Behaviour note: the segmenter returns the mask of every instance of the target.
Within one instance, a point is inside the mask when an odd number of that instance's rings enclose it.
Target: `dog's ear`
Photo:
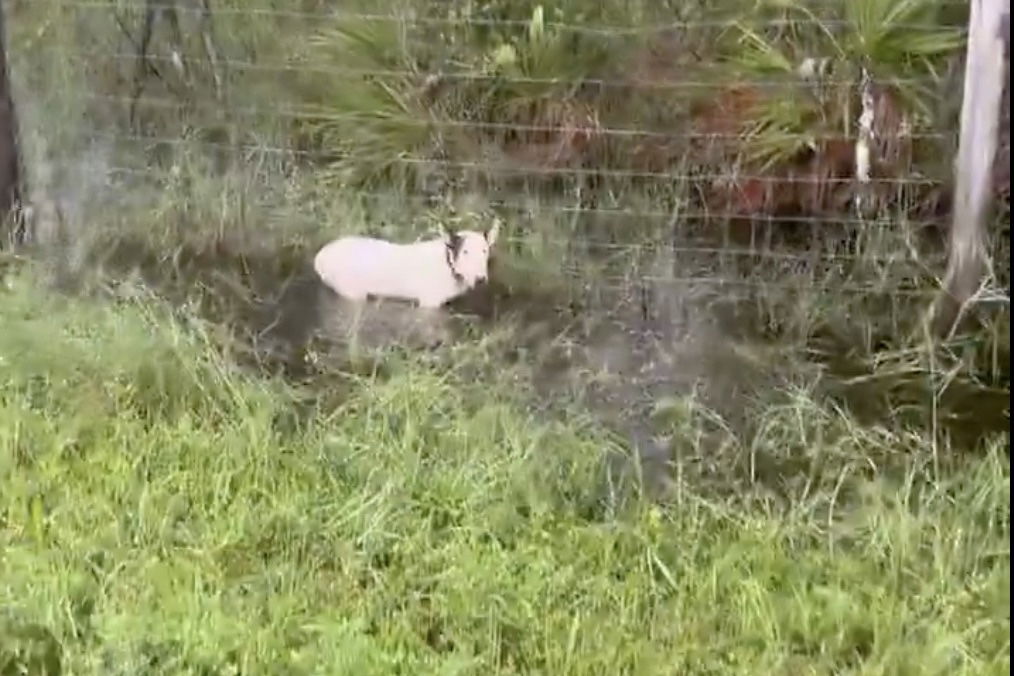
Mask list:
[[[495,218],[493,224],[489,230],[485,233],[485,237],[489,246],[493,246],[496,241],[499,234],[500,227],[501,223],[499,218]]]
[[[441,223],[438,226],[439,237],[449,249],[452,248],[457,238],[457,234],[449,229],[445,224]]]

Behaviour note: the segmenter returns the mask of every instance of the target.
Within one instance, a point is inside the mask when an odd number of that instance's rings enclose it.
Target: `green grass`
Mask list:
[[[600,466],[611,446],[603,429],[535,417],[503,383],[471,383],[458,372],[406,357],[393,361],[387,376],[309,390],[238,369],[211,328],[152,299],[111,302],[61,297],[40,290],[36,276],[16,271],[0,299],[0,608],[0,672],[41,674],[58,657],[66,674],[489,674],[998,674],[1009,672],[1009,460],[1002,442],[938,475],[926,468],[931,439],[916,429],[865,428],[803,396],[757,414],[769,421],[747,443],[779,442],[815,456],[851,453],[857,468],[838,477],[841,491],[776,501],[748,483],[739,494],[719,498],[685,481],[663,505],[634,500],[605,517]],[[863,454],[901,456],[902,473],[873,475],[861,467]]]
[[[488,16],[527,22],[500,32],[457,25],[449,39],[420,41],[381,22],[364,45],[342,24],[240,12],[247,3],[216,2],[215,39],[223,60],[264,66],[228,69],[225,103],[216,101],[194,14],[182,16],[192,82],[184,83],[168,68],[168,25],[160,24],[152,44],[163,78],[148,77],[136,128],[126,120],[134,63],[110,56],[134,51],[108,8],[22,2],[10,10],[12,71],[20,89],[26,165],[53,180],[28,182],[64,206],[69,248],[39,255],[60,285],[105,293],[57,295],[44,275],[13,264],[0,292],[0,674],[107,674],[997,674],[1009,672],[1009,434],[979,439],[1005,422],[998,403],[1009,388],[1009,317],[1005,308],[933,352],[913,327],[925,302],[898,289],[933,290],[940,265],[923,251],[904,212],[885,213],[889,226],[870,223],[847,245],[824,234],[826,248],[849,257],[823,266],[737,258],[726,271],[654,254],[652,245],[707,235],[719,241],[725,222],[682,218],[699,210],[692,183],[590,185],[603,214],[574,214],[575,198],[542,188],[482,190],[481,181],[437,191],[465,217],[487,218],[489,202],[502,197],[509,230],[497,254],[496,278],[508,291],[503,316],[434,351],[382,350],[380,375],[351,375],[344,359],[311,342],[299,382],[249,367],[265,351],[239,334],[264,330],[277,297],[325,239],[347,231],[408,238],[454,216],[421,200],[422,177],[396,172],[398,153],[425,154],[438,139],[451,159],[479,160],[475,130],[441,128],[440,121],[553,122],[595,104],[606,127],[685,130],[690,101],[684,89],[582,95],[572,86],[587,76],[705,79],[681,51],[749,56],[732,31],[694,30],[689,44],[659,58],[660,72],[633,73],[642,41],[571,35],[551,23],[653,25],[675,17],[661,2],[547,3],[540,32],[533,2],[487,2]],[[590,370],[591,335],[628,311],[639,279],[677,274],[741,281],[719,292],[755,308],[740,346],[751,369],[717,357],[749,394],[715,402],[678,392],[657,402],[656,431],[669,433],[675,476],[657,501],[643,498],[635,482],[612,485],[603,467],[629,443],[602,411],[577,400],[598,374],[577,374],[574,391],[547,406],[536,382],[560,360],[572,371]],[[833,41],[804,20],[764,41],[791,61]],[[929,67],[903,57],[927,30],[880,35],[891,49],[876,71],[889,79]],[[509,71],[507,80],[460,81],[424,107],[415,86],[434,70],[469,75]],[[294,67],[303,64],[417,71],[413,77],[370,81]],[[253,148],[353,150],[353,160],[330,166]],[[679,17],[692,22],[745,16],[738,0],[720,6],[681,4]],[[315,127],[276,114],[312,105],[354,116]],[[685,173],[696,160],[679,145],[663,149],[663,168]],[[634,141],[622,137],[601,152],[625,167],[636,154]],[[142,19],[138,3],[118,3],[118,18],[137,36]],[[441,18],[474,4],[409,3]],[[494,145],[539,140],[488,132],[479,140]],[[347,170],[368,174],[368,195],[351,188]],[[764,3],[762,20],[806,3]],[[384,13],[391,3],[355,2],[342,8]],[[664,283],[652,288],[661,311],[673,295]],[[1010,251],[994,251],[1003,289]],[[567,81],[523,86],[516,76]],[[754,80],[764,66],[735,60]],[[328,0],[306,0],[307,12],[334,5]],[[291,3],[266,0],[257,6],[291,10]],[[925,123],[949,129],[943,111]],[[242,154],[209,143],[247,145]],[[964,439],[946,430],[959,417]],[[753,367],[767,376],[747,387]],[[550,316],[580,306],[577,318]]]

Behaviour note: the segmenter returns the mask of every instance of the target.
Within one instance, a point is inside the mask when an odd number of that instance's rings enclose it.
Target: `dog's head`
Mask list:
[[[500,223],[497,219],[489,230],[484,232],[465,230],[444,234],[444,241],[447,248],[447,259],[452,271],[467,287],[471,288],[488,280],[489,274],[488,270],[491,250],[497,239],[499,232]]]

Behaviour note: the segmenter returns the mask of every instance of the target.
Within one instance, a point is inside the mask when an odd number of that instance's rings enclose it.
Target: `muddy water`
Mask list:
[[[870,422],[886,422],[885,411],[892,411],[891,420],[925,423],[929,404],[924,382],[861,379],[862,368],[847,358],[848,346],[840,345],[841,357],[808,364],[760,335],[754,287],[714,279],[714,261],[662,252],[649,255],[626,283],[603,285],[576,277],[551,298],[494,285],[470,293],[437,316],[426,315],[407,305],[393,302],[373,304],[355,319],[346,304],[305,272],[289,282],[275,298],[261,304],[256,319],[259,350],[298,359],[300,347],[316,337],[343,359],[350,349],[373,354],[395,346],[423,350],[439,343],[466,341],[507,328],[510,336],[501,347],[504,365],[523,365],[536,390],[531,405],[547,416],[572,415],[576,409],[612,429],[628,450],[636,452],[647,491],[656,494],[666,489],[670,473],[671,431],[652,414],[658,402],[692,396],[718,415],[732,431],[748,428],[747,402],[761,394],[767,400],[788,382],[813,381],[821,372],[822,392]],[[1009,424],[1009,395],[1002,389],[963,383],[950,387],[938,403],[935,419],[958,444],[972,446],[985,435],[1007,432]],[[681,271],[680,278],[702,281],[673,282],[675,269]],[[618,463],[613,471],[632,471],[630,466]],[[900,406],[916,415],[896,415]]]
[[[675,296],[681,302],[647,307],[640,290],[614,290],[606,297],[597,292],[601,310],[575,309],[570,302],[551,305],[544,299],[517,300],[496,287],[480,290],[438,315],[423,314],[409,305],[394,302],[370,304],[361,314],[306,275],[288,285],[276,305],[263,308],[260,349],[299,360],[300,346],[313,338],[328,346],[334,364],[342,368],[350,355],[382,354],[391,347],[425,350],[436,345],[465,341],[506,328],[509,332],[501,347],[504,364],[523,371],[535,390],[530,406],[549,418],[581,412],[612,429],[628,448],[638,453],[644,476],[654,482],[651,491],[664,488],[669,456],[668,445],[651,419],[652,408],[660,399],[695,393],[711,405],[731,415],[743,387],[762,378],[761,371],[727,346],[723,327],[703,299]]]
[[[349,356],[366,356],[367,363],[390,348],[427,350],[438,344],[468,342],[499,333],[506,335],[496,346],[503,369],[517,369],[535,386],[530,405],[546,417],[584,415],[613,430],[622,447],[636,453],[651,492],[665,489],[672,450],[672,426],[652,413],[659,402],[690,396],[715,412],[729,430],[748,435],[750,399],[770,400],[788,383],[821,381],[822,392],[870,422],[926,424],[929,398],[926,381],[899,378],[863,379],[865,366],[850,359],[847,339],[817,359],[801,359],[805,345],[783,345],[784,337],[764,335],[767,321],[759,307],[757,282],[744,283],[743,270],[719,264],[713,255],[678,253],[667,247],[597,267],[599,276],[571,273],[543,290],[529,282],[512,288],[498,282],[462,297],[434,318],[396,301],[370,305],[355,322],[347,305],[319,283],[307,264],[305,251],[267,252],[261,255],[237,255],[226,252],[188,253],[167,280],[165,263],[153,260],[143,250],[124,246],[117,266],[140,268],[149,285],[169,293],[181,289],[181,302],[198,285],[205,315],[240,326],[258,360],[279,365],[292,374],[320,373],[320,368],[307,368],[308,345],[337,369],[350,369]],[[1006,389],[959,382],[945,390],[933,418],[958,443],[969,447],[985,435],[1008,432],[1009,396]],[[569,268],[588,269],[589,252],[577,250]],[[769,270],[775,279],[791,278],[801,270]],[[493,267],[496,280],[506,277],[507,262]]]

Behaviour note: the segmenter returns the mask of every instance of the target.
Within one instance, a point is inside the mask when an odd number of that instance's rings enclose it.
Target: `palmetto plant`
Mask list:
[[[851,0],[842,3],[810,2],[803,0],[760,0],[749,14],[760,19],[754,22],[738,21],[724,39],[724,65],[740,82],[784,81],[784,87],[769,90],[756,98],[756,105],[744,116],[740,130],[744,136],[743,159],[753,166],[766,170],[801,156],[828,151],[826,138],[854,138],[861,109],[863,75],[869,75],[874,110],[873,131],[882,141],[931,128],[940,78],[949,58],[956,54],[964,39],[964,29],[947,25],[947,7],[936,0]]]
[[[412,169],[402,160],[423,152],[432,141],[433,128],[428,123],[431,117],[422,97],[425,73],[420,70],[418,55],[411,50],[407,23],[394,18],[381,21],[362,18],[344,19],[313,35],[308,42],[307,58],[337,74],[329,80],[317,80],[317,90],[310,94],[319,112],[310,126],[318,142],[338,157],[330,166],[331,178],[340,183],[360,182],[380,178],[397,180]]]
[[[481,164],[499,158],[539,166],[580,161],[597,165],[619,159],[588,153],[589,142],[598,137],[600,113],[608,116],[610,126],[648,126],[647,101],[678,107],[690,102],[665,99],[691,90],[646,90],[640,97],[589,88],[589,80],[629,77],[639,44],[618,32],[565,30],[561,25],[617,23],[617,7],[641,7],[629,21],[644,25],[645,3],[606,3],[594,10],[576,0],[507,2],[503,0],[439,2],[413,0],[390,5],[391,15],[405,20],[342,20],[337,26],[317,33],[305,51],[305,58],[335,72],[355,70],[385,73],[375,77],[345,75],[318,81],[307,95],[322,111],[314,126],[317,142],[340,156],[331,166],[333,177],[345,183],[383,177],[409,179],[427,166],[404,161],[404,157],[435,156]],[[731,26],[717,37],[687,30],[686,39],[701,72],[715,71],[738,82],[733,109],[706,121],[727,123],[722,133],[740,137],[723,151],[725,161],[749,166],[751,173],[781,171],[804,156],[812,164],[807,171],[822,176],[847,172],[862,106],[861,75],[868,74],[873,83],[876,171],[899,171],[908,160],[908,146],[896,140],[933,128],[941,74],[962,43],[964,30],[951,26],[962,18],[945,16],[953,7],[934,0],[755,0],[733,0],[725,6]],[[800,78],[800,69],[810,64],[819,78]],[[709,6],[701,17],[713,19],[722,9]],[[421,16],[440,21],[419,24]],[[757,87],[759,80],[779,86]]]
[[[321,111],[313,126],[317,142],[342,156],[331,164],[334,179],[345,183],[416,172],[425,168],[402,161],[405,156],[438,154],[451,159],[482,160],[481,148],[534,149],[537,162],[560,154],[560,149],[579,134],[575,130],[595,126],[593,115],[583,115],[573,96],[583,80],[608,63],[612,44],[556,29],[552,24],[567,17],[537,5],[523,21],[509,17],[502,24],[452,6],[444,16],[428,5],[403,21],[348,19],[315,35],[306,53],[318,65],[341,71],[353,70],[385,73],[378,77],[342,77],[332,82],[318,82],[318,90],[308,93]],[[435,11],[442,22],[426,24],[413,23],[420,14],[432,17]],[[420,24],[441,32],[440,41],[420,33]]]
[[[601,40],[589,40],[577,34],[563,32],[547,24],[544,8],[540,5],[534,9],[524,30],[505,35],[489,48],[481,66],[484,72],[496,76],[485,98],[487,102],[483,115],[488,119],[503,123],[506,134],[500,134],[500,142],[508,152],[513,149],[516,159],[539,165],[551,165],[572,161],[575,155],[597,132],[598,122],[593,110],[581,104],[578,94],[582,83],[603,69],[610,57],[610,45]]]

